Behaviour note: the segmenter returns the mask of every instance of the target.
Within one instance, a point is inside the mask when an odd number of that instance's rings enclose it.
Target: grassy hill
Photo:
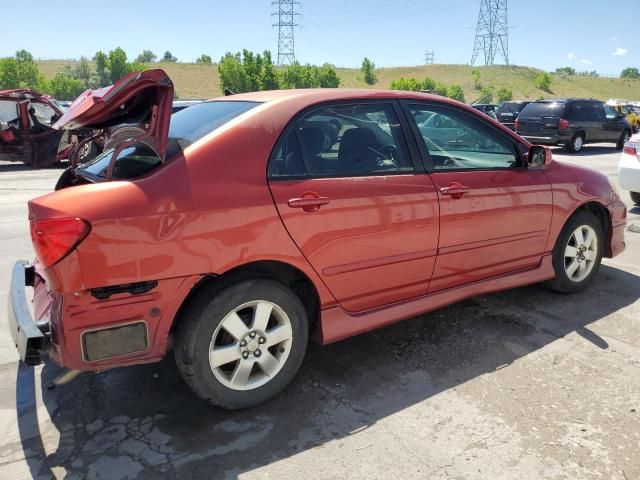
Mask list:
[[[621,98],[640,101],[640,80],[633,80],[614,78],[600,78],[584,76],[554,76],[550,94],[534,87],[534,78],[541,70],[528,67],[508,66],[473,67],[462,65],[426,65],[424,66],[384,68],[376,71],[378,82],[372,86],[365,85],[360,70],[340,68],[336,70],[344,87],[367,88],[388,88],[392,80],[402,77],[414,77],[418,79],[430,77],[439,82],[447,84],[460,84],[464,90],[466,101],[470,103],[479,97],[479,91],[474,88],[474,81],[471,71],[476,67],[480,72],[480,81],[482,85],[496,88],[507,87],[513,91],[514,99],[530,99],[556,97],[591,97],[606,100],[610,98]],[[174,82],[177,94],[181,98],[208,98],[220,96],[220,87],[217,65],[206,65],[191,63],[158,63],[158,67],[165,69]],[[39,69],[48,78],[53,77],[56,72],[74,64],[74,60],[48,60],[38,62]]]

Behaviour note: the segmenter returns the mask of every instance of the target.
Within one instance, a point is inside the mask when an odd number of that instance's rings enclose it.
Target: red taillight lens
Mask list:
[[[61,219],[55,219],[31,221],[31,236],[37,258],[46,269],[62,259],[86,237],[90,231],[90,227],[88,223],[78,218],[65,218]]]
[[[12,130],[3,130],[5,131],[0,131],[0,139],[6,142],[12,142],[16,140],[16,136]]]
[[[519,129],[519,122],[517,118],[515,119],[515,123],[514,127],[516,131]]]
[[[628,143],[624,145],[623,153],[624,152],[625,154],[634,155],[634,156],[638,155],[638,151],[635,144],[630,144]]]
[[[565,119],[560,119],[558,123],[558,128],[561,129],[565,129],[569,128],[569,121]]]

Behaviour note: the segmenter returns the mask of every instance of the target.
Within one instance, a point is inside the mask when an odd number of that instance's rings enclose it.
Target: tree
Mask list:
[[[220,82],[222,91],[229,90],[235,93],[249,92],[248,87],[249,82],[242,64],[240,53],[235,54],[227,53],[220,61],[218,66]]]
[[[551,88],[552,79],[550,75],[546,72],[541,72],[534,78],[534,83],[537,88],[547,92],[551,93],[550,86]]]
[[[449,85],[447,88],[447,96],[450,98],[463,102],[465,101],[464,92],[461,86],[456,84],[452,84],[454,85]]]
[[[634,67],[629,67],[624,69],[621,73],[620,78],[632,79],[636,79],[640,78],[640,72],[638,68]]]
[[[79,61],[77,65],[67,73],[72,77],[77,80],[81,81],[85,89],[90,88],[94,88],[98,87],[100,83],[98,77],[94,71],[92,66],[87,57],[81,56]]]
[[[17,72],[20,87],[24,87],[38,89],[44,84],[44,78],[40,73],[31,53],[23,49],[16,52],[15,57],[17,64]]]
[[[136,57],[135,62],[142,64],[147,63],[153,63],[156,61],[157,57],[151,50],[143,50],[143,52]]]
[[[338,88],[340,85],[340,80],[338,76],[334,66],[326,63],[321,67],[317,67],[318,79],[318,87],[323,88]]]
[[[433,90],[436,94],[443,96],[447,96],[448,92],[448,89],[446,84],[436,83],[436,84]]]
[[[20,87],[20,82],[18,70],[18,61],[14,58],[10,57],[0,59],[0,89],[12,89]]]
[[[421,85],[421,90],[430,91],[434,91],[436,87],[436,81],[429,77],[426,77],[423,81]]]
[[[513,95],[512,90],[505,87],[502,87],[498,89],[497,94],[497,103],[501,103],[505,101],[509,101],[513,99]]]
[[[213,63],[212,62],[212,60],[211,56],[204,54],[203,54],[198,58],[196,59],[196,63],[209,64]]]
[[[58,72],[48,84],[48,93],[57,99],[62,100],[73,100],[79,96],[85,89],[84,83],[79,79],[73,77],[65,72]]]
[[[267,50],[263,52],[263,58],[262,69],[260,73],[259,83],[260,90],[274,90],[279,89],[279,80],[273,64],[271,52]]]
[[[420,82],[414,78],[404,78],[402,77],[392,81],[390,87],[392,90],[413,91],[419,91],[423,88]]]
[[[165,51],[163,56],[161,60],[161,62],[174,63],[178,61],[178,59],[172,55],[170,51]]]
[[[110,74],[111,83],[115,83],[121,78],[129,73],[127,62],[127,56],[125,51],[122,48],[118,47],[108,53],[108,62]]]
[[[376,84],[377,80],[375,73],[375,64],[369,58],[365,57],[362,62],[361,71],[363,75],[363,78],[366,84],[371,85]]]
[[[103,87],[109,85],[111,76],[109,69],[109,60],[106,54],[101,51],[97,51],[93,58],[96,65],[96,72],[98,79],[99,86]]]
[[[554,73],[557,75],[564,75],[571,76],[576,75],[576,70],[572,67],[569,66],[565,67],[557,68]]]

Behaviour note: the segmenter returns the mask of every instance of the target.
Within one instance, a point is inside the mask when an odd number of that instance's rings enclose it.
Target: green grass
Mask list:
[[[534,78],[541,70],[528,67],[507,66],[473,67],[462,65],[429,65],[425,66],[384,68],[376,70],[377,82],[373,87],[366,84],[359,69],[337,69],[343,87],[358,88],[388,88],[392,80],[402,77],[414,77],[418,79],[430,77],[440,83],[461,85],[464,91],[466,101],[470,103],[481,95],[474,87],[474,81],[471,71],[476,67],[480,72],[480,82],[483,87],[492,87],[496,90],[501,87],[506,87],[512,90],[514,99],[529,99],[563,97],[589,97],[601,99],[617,98],[640,100],[640,80],[633,80],[614,78],[599,78],[583,76],[552,76],[551,92],[545,92],[535,87]],[[157,67],[165,69],[174,82],[177,94],[181,98],[209,98],[221,95],[217,65],[206,65],[191,63],[158,63]],[[38,62],[38,66],[45,77],[50,78],[57,72],[76,63],[72,60],[48,60]]]

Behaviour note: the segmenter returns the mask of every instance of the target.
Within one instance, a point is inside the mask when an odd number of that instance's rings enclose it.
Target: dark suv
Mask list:
[[[518,116],[525,106],[529,104],[529,101],[504,101],[497,107],[496,112],[497,120],[512,130],[515,130],[515,122]]]
[[[606,105],[601,101],[590,99],[569,99],[567,100],[543,100],[530,103],[521,111],[515,123],[516,132],[532,143],[547,145],[563,145],[571,152],[579,152],[585,143],[612,142],[621,150],[631,135],[632,127],[626,119],[614,109]]]

